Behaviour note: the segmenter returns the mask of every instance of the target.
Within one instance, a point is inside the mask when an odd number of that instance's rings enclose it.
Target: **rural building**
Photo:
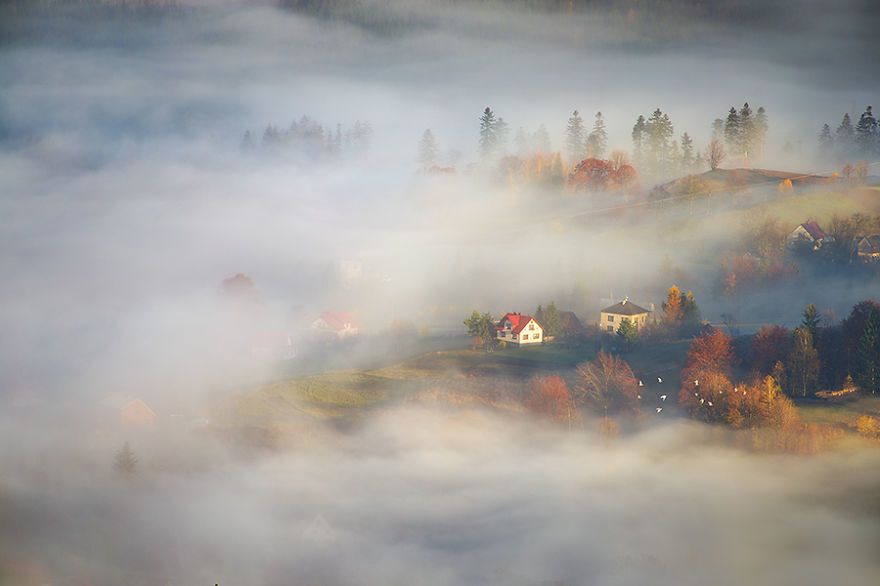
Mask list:
[[[585,335],[587,331],[584,325],[574,312],[570,311],[559,311],[559,315],[561,323],[561,328],[562,336],[568,339],[575,339]]]
[[[514,312],[505,314],[500,320],[496,326],[496,338],[500,341],[522,345],[531,344],[539,344],[543,342],[544,333],[543,328],[534,317]]]
[[[614,333],[622,322],[633,322],[639,331],[645,327],[647,323],[650,310],[641,307],[629,301],[628,298],[624,298],[622,301],[606,308],[601,310],[599,324],[601,332]]]
[[[789,248],[793,248],[810,247],[814,250],[819,249],[823,244],[831,239],[820,227],[815,220],[810,220],[796,227],[787,237],[787,244]]]
[[[339,339],[343,339],[358,335],[359,331],[358,324],[351,312],[338,311],[336,312],[323,312],[320,317],[312,323],[312,329],[319,332],[330,333]]]
[[[119,420],[122,425],[126,427],[146,427],[151,426],[155,423],[156,413],[141,399],[135,398],[126,402],[119,410]]]
[[[854,239],[854,249],[855,255],[859,260],[868,261],[880,261],[880,234],[870,235],[871,236],[858,237]]]

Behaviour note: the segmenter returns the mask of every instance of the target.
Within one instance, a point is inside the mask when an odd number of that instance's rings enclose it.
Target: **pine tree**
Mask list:
[[[580,162],[584,157],[585,132],[582,118],[576,109],[569,118],[566,130],[566,149],[569,159],[573,163]]]
[[[681,165],[688,173],[695,167],[695,157],[692,139],[687,132],[686,132],[681,135]]]
[[[631,133],[633,144],[633,152],[634,162],[640,166],[643,160],[646,136],[646,128],[647,124],[644,116],[639,115]]]
[[[858,344],[855,367],[856,381],[861,389],[876,394],[880,389],[880,311],[874,310],[868,317]]]
[[[605,127],[604,120],[601,112],[597,112],[593,128],[588,137],[587,142],[587,149],[589,156],[600,159],[604,157],[605,151],[607,147],[607,133]]]
[[[670,148],[669,141],[675,131],[669,117],[658,108],[652,114],[646,123],[646,131],[648,152],[646,153],[649,165],[655,171],[659,171],[661,167],[669,162],[670,156]]]
[[[430,167],[436,163],[438,148],[437,143],[431,130],[430,129],[426,129],[419,144],[419,154],[418,158],[421,165],[426,168]]]
[[[878,149],[878,126],[876,118],[873,115],[872,106],[867,106],[866,110],[861,116],[855,128],[855,140],[860,156],[867,158],[872,156]]]
[[[835,135],[835,145],[840,155],[846,157],[850,155],[854,149],[855,143],[854,137],[855,131],[851,121],[850,115],[847,113],[844,115],[841,123],[836,130]]]
[[[734,107],[731,107],[724,125],[724,137],[727,149],[731,154],[737,155],[741,154],[741,138],[742,130],[739,115]]]
[[[525,157],[529,155],[531,149],[528,135],[523,127],[519,127],[514,138],[514,143],[516,147],[518,156]]]
[[[540,322],[544,330],[546,336],[559,336],[562,332],[562,320],[556,307],[555,302],[551,301],[543,311],[542,314],[543,321]]]
[[[483,159],[487,159],[495,155],[497,143],[497,121],[494,113],[490,107],[486,107],[480,118],[480,127],[479,146],[480,154]]]
[[[766,146],[766,138],[769,127],[768,117],[765,109],[763,106],[759,106],[755,117],[754,126],[754,141],[753,148],[757,159],[763,158]]]
[[[834,142],[831,132],[830,126],[826,123],[823,126],[819,136],[819,151],[821,155],[826,157],[833,152]]]
[[[748,102],[745,102],[739,113],[740,134],[739,147],[740,151],[747,157],[750,155],[756,138],[756,132],[755,121],[752,115],[752,112]]]

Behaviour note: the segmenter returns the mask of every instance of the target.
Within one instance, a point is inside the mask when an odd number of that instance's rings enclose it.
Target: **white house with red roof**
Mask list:
[[[531,344],[539,344],[543,342],[544,334],[543,328],[534,317],[514,312],[504,314],[496,326],[496,338],[500,341],[522,345]]]
[[[342,339],[358,335],[359,331],[358,323],[354,317],[350,312],[340,311],[322,313],[320,317],[312,323],[312,329],[321,332],[333,333],[337,338]]]

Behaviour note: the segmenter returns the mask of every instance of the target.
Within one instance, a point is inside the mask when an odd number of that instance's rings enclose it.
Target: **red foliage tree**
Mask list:
[[[790,330],[784,327],[776,325],[760,327],[753,339],[751,349],[751,369],[762,376],[771,373],[776,363],[786,361],[790,351],[792,338]]]
[[[729,377],[734,358],[734,354],[731,344],[731,339],[720,330],[713,328],[707,328],[702,334],[693,340],[687,354],[685,366],[682,374],[683,386],[694,385],[694,381],[709,373],[718,373]]]
[[[569,174],[568,183],[569,188],[576,191],[601,191],[627,189],[637,185],[637,174],[634,168],[626,163],[615,169],[615,164],[611,161],[593,158],[587,158],[580,162]]]
[[[572,417],[572,405],[569,390],[564,380],[560,376],[553,375],[549,376],[536,377],[532,380],[530,392],[525,405],[530,411],[558,422],[570,422]]]

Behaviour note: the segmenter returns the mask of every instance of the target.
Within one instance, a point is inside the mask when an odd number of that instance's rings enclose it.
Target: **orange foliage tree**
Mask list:
[[[532,380],[529,394],[525,406],[534,413],[558,422],[570,422],[572,418],[572,402],[569,390],[564,380],[558,375],[536,377]]]
[[[577,372],[580,377],[580,382],[576,389],[577,397],[601,412],[638,412],[639,408],[638,393],[638,381],[628,363],[617,356],[600,351],[597,357],[594,361],[581,364],[577,368]]]
[[[691,384],[702,375],[713,372],[729,376],[735,356],[731,344],[731,338],[720,330],[713,328],[707,328],[702,334],[694,339],[688,351],[682,376],[683,382]]]
[[[568,187],[575,191],[608,191],[628,189],[635,187],[638,181],[638,175],[634,168],[628,164],[593,158],[587,158],[577,164],[568,176]]]

